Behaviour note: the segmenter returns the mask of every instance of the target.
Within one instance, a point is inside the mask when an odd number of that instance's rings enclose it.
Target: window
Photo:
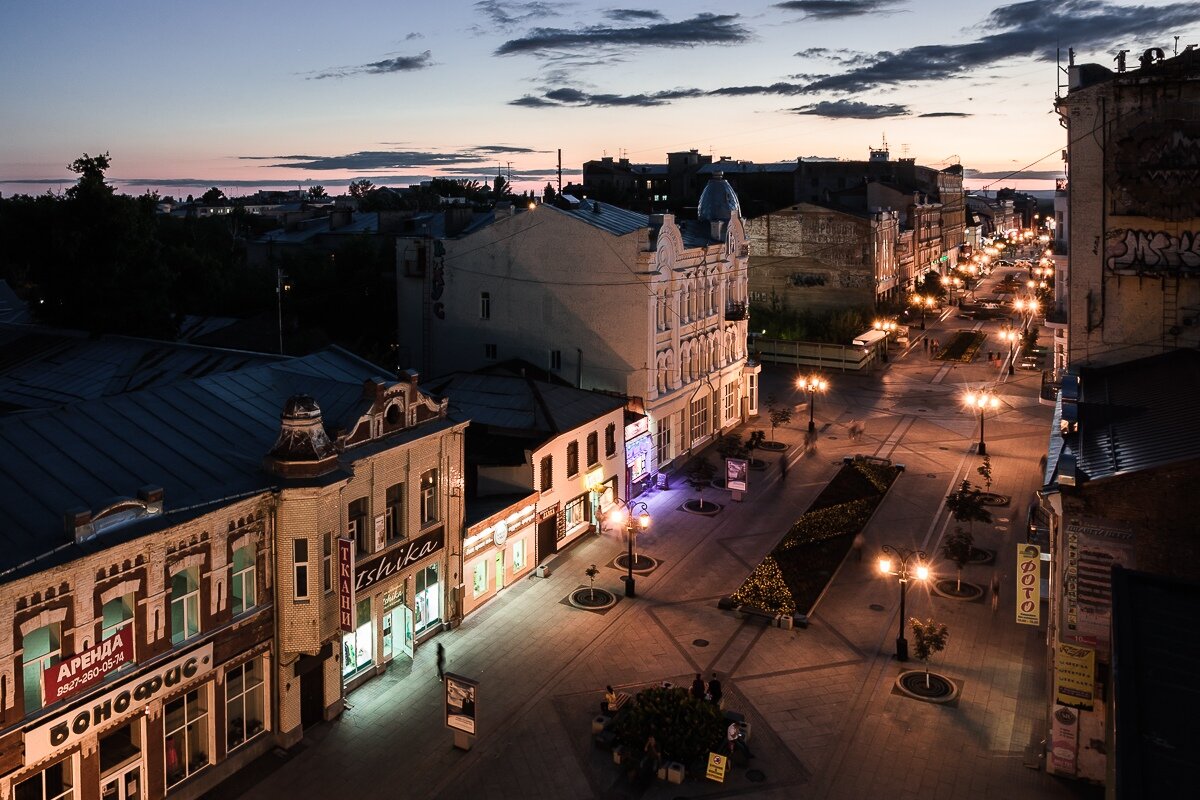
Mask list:
[[[489,360],[495,360],[498,358],[497,351],[497,344],[484,344],[485,358]]]
[[[227,749],[231,751],[265,731],[265,697],[263,659],[258,657],[226,671],[226,695]]]
[[[21,782],[14,787],[13,800],[73,800],[75,778],[74,757],[69,757]]]
[[[562,369],[562,359],[560,350],[551,350],[549,356],[549,369],[553,371],[558,371]]]
[[[540,469],[540,490],[544,492],[552,489],[553,485],[552,458],[551,454],[541,458]]]
[[[294,595],[295,599],[307,599],[309,592],[309,584],[308,541],[302,538],[293,540]]]
[[[208,748],[208,706],[207,687],[188,692],[165,705],[165,764],[168,787],[177,784],[209,765]]]
[[[726,421],[732,420],[735,416],[736,384],[732,383],[725,385],[724,391],[723,412],[723,420]]]
[[[568,531],[576,526],[589,522],[585,500],[587,495],[575,499],[566,504],[564,513],[565,515],[565,526]]]
[[[421,525],[437,521],[439,517],[437,492],[438,484],[438,469],[425,471],[421,476]]]
[[[616,439],[615,434],[616,426],[613,422],[607,425],[605,432],[605,455],[608,459],[615,455],[616,451]]]
[[[488,590],[487,577],[487,558],[482,558],[473,566],[472,581],[473,598],[477,598]]]
[[[436,563],[424,569],[417,571],[415,577],[416,592],[414,597],[415,623],[415,629],[418,634],[432,627],[440,622],[440,587],[438,579],[438,567]]]
[[[489,320],[491,315],[491,308],[490,293],[486,292],[482,292],[480,295],[480,318],[483,320]]]
[[[357,602],[355,612],[356,626],[355,631],[343,633],[343,676],[347,677],[373,664],[373,655],[374,635],[371,612],[371,598],[367,597]]]
[[[22,642],[23,654],[22,658],[23,668],[24,708],[27,715],[42,708],[44,703],[42,677],[44,669],[58,663],[61,659],[61,627],[59,623],[52,623],[36,630],[23,637]]]
[[[657,464],[661,467],[669,462],[673,458],[672,443],[671,420],[669,417],[658,422],[658,428],[655,435],[657,456]]]
[[[102,609],[102,620],[101,641],[105,640],[116,634],[122,629],[133,624],[135,609],[135,595],[131,593],[106,602]]]
[[[171,590],[171,640],[173,644],[178,644],[199,634],[200,626],[199,568],[194,566],[180,571],[172,577]]]
[[[694,443],[703,438],[709,433],[709,404],[707,395],[691,403],[690,412],[691,410],[691,441]]]
[[[523,538],[514,542],[512,547],[513,557],[513,567],[514,571],[522,570],[526,564],[526,543]]]
[[[249,544],[234,551],[233,558],[233,574],[231,584],[232,612],[234,616],[244,613],[256,605],[256,548],[254,544]]]
[[[404,495],[404,484],[400,483],[387,488],[385,496],[385,519],[386,537],[389,544],[394,541],[405,538],[403,501]]]
[[[573,441],[568,444],[566,456],[567,478],[575,477],[579,471],[579,447],[577,441]]]
[[[328,532],[323,535],[322,556],[322,582],[323,592],[327,594],[331,593],[333,589],[333,584],[332,580],[333,568],[332,562],[333,558],[332,533]]]
[[[599,463],[598,438],[598,433],[592,432],[587,435],[587,465],[593,466]]]
[[[368,499],[364,497],[352,501],[348,507],[348,524],[347,529],[348,537],[354,539],[356,546],[356,554],[361,557],[372,552],[371,542],[372,536],[368,522],[369,514]]]

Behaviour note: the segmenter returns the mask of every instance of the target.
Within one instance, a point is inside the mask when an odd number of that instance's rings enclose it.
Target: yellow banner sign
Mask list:
[[[710,751],[708,760],[706,778],[719,782],[723,782],[729,761],[728,757]]]
[[[1016,623],[1038,626],[1040,622],[1040,547],[1030,544],[1018,543],[1017,566],[1016,578],[1017,582]]]
[[[1093,708],[1095,676],[1095,649],[1059,642],[1056,649],[1055,667],[1056,702],[1063,705],[1089,710]]]

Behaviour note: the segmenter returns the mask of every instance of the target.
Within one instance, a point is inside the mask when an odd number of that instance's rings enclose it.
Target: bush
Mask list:
[[[687,689],[678,687],[669,688],[653,687],[639,692],[632,707],[626,713],[618,715],[613,728],[616,743],[628,748],[639,757],[649,736],[654,735],[664,762],[675,761],[691,766],[703,761],[709,751],[721,752],[725,727],[723,715],[717,704],[693,698]]]

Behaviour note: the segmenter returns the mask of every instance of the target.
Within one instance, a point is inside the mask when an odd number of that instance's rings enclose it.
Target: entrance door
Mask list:
[[[403,613],[403,633],[400,645],[400,648],[411,660],[414,656],[414,614],[411,608],[406,605],[395,610]]]
[[[101,784],[101,800],[142,800],[143,795],[141,791],[141,765],[140,760],[130,765],[125,767],[102,779]]]
[[[323,665],[304,673],[301,677],[300,695],[302,728],[308,728],[324,721]]]
[[[538,538],[538,555],[539,563],[544,563],[547,558],[557,552],[557,517],[553,515],[537,524]]]
[[[499,548],[495,557],[495,578],[496,590],[498,591],[504,587],[505,571],[505,567],[504,548]]]

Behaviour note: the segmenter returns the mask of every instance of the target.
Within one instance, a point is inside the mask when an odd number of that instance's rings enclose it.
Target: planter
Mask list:
[[[598,610],[611,607],[616,604],[618,598],[612,593],[602,588],[591,589],[587,587],[582,587],[572,592],[569,597],[569,602],[573,607],[589,610]]]
[[[724,507],[711,501],[705,500],[702,505],[700,500],[687,500],[679,508],[689,513],[711,516],[718,514]]]
[[[990,564],[994,562],[995,558],[995,552],[987,549],[972,547],[970,553],[970,557],[968,563],[973,564]]]
[[[964,580],[961,585],[957,579],[940,579],[933,582],[932,589],[935,594],[950,599],[964,601],[973,601],[983,597],[984,588]]]
[[[637,553],[634,557],[631,571],[637,573],[648,573],[652,572],[659,566],[659,562],[655,559],[643,553]],[[624,570],[629,570],[629,556],[626,552],[619,555],[615,558],[613,563],[616,568]]]
[[[787,449],[788,445],[784,443],[769,440],[761,442],[757,445],[757,449],[768,450],[768,451],[781,452]]]
[[[749,459],[749,469],[758,471],[762,471],[766,469],[768,465],[765,460],[754,458]]]
[[[923,670],[906,670],[899,675],[895,682],[895,687],[898,692],[912,699],[938,704],[952,703],[958,699],[961,689],[955,682],[943,675],[932,671],[928,673],[928,688],[926,684],[927,673]]]
[[[1011,497],[989,492],[981,492],[979,496],[980,502],[986,506],[1001,506],[1008,505],[1011,501]]]

